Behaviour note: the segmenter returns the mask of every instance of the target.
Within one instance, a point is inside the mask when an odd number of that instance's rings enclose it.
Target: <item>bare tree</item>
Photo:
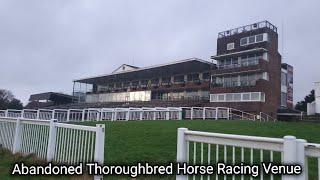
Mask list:
[[[0,89],[0,109],[22,109],[23,107],[23,105],[20,100],[16,99],[12,93],[11,91],[3,89]]]

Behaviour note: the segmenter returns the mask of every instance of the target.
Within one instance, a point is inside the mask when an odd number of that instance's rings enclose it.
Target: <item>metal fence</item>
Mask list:
[[[55,122],[55,120],[40,120],[20,118],[6,118],[0,117],[0,147],[7,149],[14,153],[30,154],[34,154],[39,158],[51,162],[71,164],[76,164],[80,162],[97,162],[103,164],[104,158],[105,128],[103,124],[97,124],[96,127],[68,124]]]
[[[232,165],[243,163],[248,164],[257,164],[263,162],[269,162],[291,164],[298,164],[302,166],[303,170],[302,174],[295,176],[274,176],[261,173],[258,178],[261,179],[307,179],[320,179],[320,144],[306,143],[308,142],[302,139],[297,139],[293,136],[286,136],[283,138],[273,138],[225,134],[194,131],[189,130],[185,128],[178,128],[177,151],[177,162],[185,162],[189,164],[213,164],[219,162],[223,162]],[[235,179],[235,175],[216,175],[185,176],[181,175],[176,178],[180,180],[191,179]],[[239,175],[241,179],[253,179],[253,176]],[[308,168],[308,160],[311,160],[313,164]],[[308,173],[312,167],[312,173]]]

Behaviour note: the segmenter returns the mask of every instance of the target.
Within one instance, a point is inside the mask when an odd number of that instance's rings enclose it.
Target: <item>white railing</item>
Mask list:
[[[276,119],[269,115],[265,113],[261,112],[259,114],[259,121],[262,122],[267,122],[271,121],[275,122],[276,120]]]
[[[100,108],[78,109],[43,109],[33,110],[29,109],[19,110],[0,110],[0,117],[7,117],[35,119],[48,120],[53,119],[57,119],[58,122],[70,122],[93,121],[102,121],[106,120],[111,121],[117,121],[140,120],[182,120],[182,108],[172,107],[165,108],[161,107],[156,107],[154,108]]]
[[[236,135],[193,131],[189,130],[186,128],[178,128],[177,147],[177,162],[181,163],[196,164],[214,164],[220,162],[222,162],[233,165],[241,163],[240,162],[248,164],[257,164],[263,162],[270,162],[288,164],[300,164],[303,168],[303,173],[296,176],[282,176],[282,179],[308,179],[308,166],[307,157],[317,158],[318,160],[317,170],[318,174],[318,178],[320,178],[320,144],[311,144],[302,139],[297,139],[293,136],[286,136],[283,138],[274,138],[251,136]],[[215,175],[208,176],[199,176],[202,180],[203,178],[210,179],[217,179],[231,177],[235,180],[235,175],[232,176],[228,175]],[[259,176],[260,179],[274,179],[273,175],[267,175],[262,173]],[[175,179],[183,180],[188,179],[188,176],[180,175]],[[253,177],[249,175],[240,175],[242,180],[244,177],[252,179]],[[310,177],[310,179],[317,179],[314,177]],[[193,175],[193,179],[197,178]]]
[[[5,117],[6,115],[6,110],[0,110],[0,117]]]
[[[98,162],[102,164],[104,160],[104,148],[105,128],[103,124],[97,124],[96,127],[68,124],[55,122],[55,120],[41,120],[18,118],[6,118],[0,117],[0,147],[7,149],[15,153],[21,153],[25,155],[30,154],[34,154],[39,158],[43,159],[49,162],[72,164],[76,164],[80,162]]]
[[[117,121],[140,120],[168,120],[197,119],[214,119],[243,120],[249,120],[254,121],[258,120],[262,122],[271,121],[275,121],[275,119],[269,115],[262,112],[257,116],[253,114],[232,108],[224,107],[156,107],[152,108],[148,107],[144,107],[140,108],[100,108],[78,109],[53,109],[51,110],[47,109],[31,110],[33,109],[15,110],[5,110],[0,111],[0,117],[21,117],[31,119],[40,119],[44,120],[57,119],[58,122],[67,122],[96,121]]]
[[[242,111],[236,109],[224,107],[183,107],[184,114],[184,118],[187,119],[235,119],[247,120],[251,120],[255,121],[256,119],[255,115],[253,114]]]

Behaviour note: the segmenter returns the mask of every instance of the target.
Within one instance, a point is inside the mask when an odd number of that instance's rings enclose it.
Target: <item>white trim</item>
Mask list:
[[[231,50],[235,49],[235,43],[231,42],[233,43],[228,43],[227,46],[227,50]]]
[[[240,39],[240,46],[246,46],[252,44],[254,44],[262,42],[267,41],[268,37],[267,33],[262,33],[264,34],[259,34],[246,37]],[[260,35],[264,36],[263,37],[262,41],[257,41],[257,36],[258,36]],[[246,40],[247,43],[245,44],[241,44],[241,42],[243,39],[247,39]],[[251,42],[249,42],[249,38],[253,38],[252,37],[254,38],[254,42],[249,43]]]
[[[263,92],[243,92],[241,93],[222,93],[210,94],[210,102],[265,102],[265,93]],[[252,98],[252,94],[255,93],[259,93],[259,96],[257,100],[253,100]],[[234,100],[235,96],[240,94],[241,96],[241,100]],[[226,96],[230,94],[232,94],[232,100],[228,100],[227,101]],[[244,100],[244,95],[249,95],[249,99],[248,100]],[[223,96],[224,97],[223,100],[219,100],[219,96]],[[214,100],[213,97],[216,97]]]

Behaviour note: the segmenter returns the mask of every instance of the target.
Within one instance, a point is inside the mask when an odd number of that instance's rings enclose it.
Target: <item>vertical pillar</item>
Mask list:
[[[126,113],[126,120],[127,122],[130,118],[130,111],[131,111],[129,107],[128,110]]]
[[[50,120],[49,133],[48,145],[47,152],[47,162],[52,162],[54,157],[55,151],[56,141],[56,137],[57,129],[55,125],[56,121],[55,119],[52,119]]]
[[[36,119],[39,119],[40,117],[40,109],[37,110],[37,115]]]
[[[68,109],[67,112],[67,122],[71,121],[70,120],[70,109]]]
[[[85,119],[85,109],[83,109],[82,112],[82,121],[86,120]]]
[[[192,121],[193,117],[193,112],[194,108],[192,107],[191,106],[190,113],[190,118]]]
[[[13,154],[18,153],[20,151],[21,143],[21,136],[22,128],[20,118],[18,118],[16,122],[15,133],[14,135],[13,146],[12,150]]]
[[[166,120],[169,120],[170,118],[170,111],[171,110],[167,109],[166,114]]]
[[[52,112],[52,118],[50,119],[55,119],[55,109],[53,109]]]
[[[183,117],[182,116],[183,111],[182,108],[179,110],[178,111],[178,120],[182,120]]]
[[[230,108],[227,108],[227,118],[229,121],[230,117]]]
[[[206,109],[207,108],[203,107],[203,110],[202,117],[204,121],[206,119],[206,115],[205,111],[206,113]]]
[[[307,176],[307,172],[305,157],[306,159],[305,152],[305,145],[306,141],[301,139],[297,140],[294,136],[286,136],[284,137],[283,154],[283,164],[297,164],[301,165],[303,169],[302,173],[298,176],[294,176],[290,175],[286,176],[284,175],[283,174],[282,179],[287,180],[305,180]]]
[[[5,110],[5,117],[8,117],[8,110],[9,109]]]
[[[185,138],[185,132],[189,130],[186,128],[178,128],[177,141],[177,163],[186,163],[187,161],[187,155],[188,157],[187,150],[187,142]],[[187,180],[187,176],[183,175],[177,175],[176,178],[176,180]]]
[[[104,152],[105,134],[105,125],[103,124],[97,124],[96,127],[97,128],[96,133],[95,149],[94,156],[94,161],[98,163],[98,164],[102,166],[104,163]],[[102,180],[103,178],[102,174],[101,176],[97,175],[95,177],[94,175],[94,180]]]
[[[216,112],[215,116],[215,120],[219,119],[218,118],[218,113],[219,109],[220,108],[216,107],[216,111],[215,114]]]
[[[296,177],[300,180],[304,180],[308,179],[308,165],[307,158],[305,154],[305,145],[307,142],[306,140],[302,139],[298,139],[297,142],[297,162],[302,168],[302,173]]]
[[[21,112],[21,118],[22,118],[26,117],[24,115],[25,110],[23,109]]]

